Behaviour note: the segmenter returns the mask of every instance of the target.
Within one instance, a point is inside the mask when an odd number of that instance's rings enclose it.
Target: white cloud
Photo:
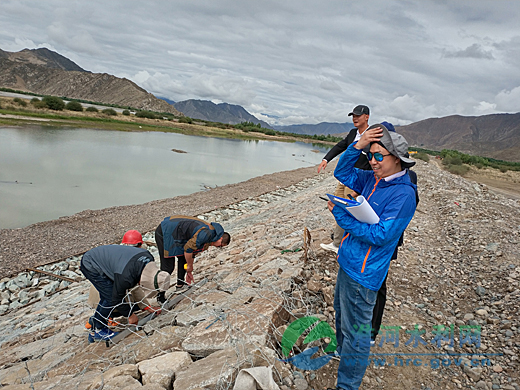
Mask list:
[[[496,108],[501,112],[509,112],[513,113],[520,112],[520,85],[510,90],[504,90],[497,94],[496,99]]]
[[[478,115],[489,110],[518,112],[520,39],[517,26],[520,13],[520,2],[475,0],[468,2],[453,0],[412,2],[399,0],[377,0],[361,3],[334,0],[302,3],[295,0],[260,2],[244,0],[238,8],[233,0],[204,0],[189,2],[179,0],[146,2],[131,0],[68,2],[61,0],[3,0],[0,16],[0,48],[9,51],[31,48],[46,47],[68,57],[84,69],[128,78],[152,93],[172,100],[201,99],[240,105],[271,123],[275,120],[282,124],[333,122],[349,122],[348,112],[357,104],[367,104],[372,108],[371,122],[386,120],[400,125],[434,116],[460,115]]]

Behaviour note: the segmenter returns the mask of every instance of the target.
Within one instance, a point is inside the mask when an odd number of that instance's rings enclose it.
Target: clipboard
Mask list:
[[[378,216],[365,198],[361,195],[357,197],[355,201],[348,199],[341,198],[330,194],[326,194],[329,198],[335,205],[339,206],[347,211],[355,218],[359,221],[365,223],[372,224],[376,224],[380,221]]]

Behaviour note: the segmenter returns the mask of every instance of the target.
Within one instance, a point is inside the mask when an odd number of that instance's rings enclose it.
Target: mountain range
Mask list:
[[[236,124],[246,121],[285,132],[310,135],[328,135],[345,136],[353,127],[352,123],[332,123],[324,122],[312,125],[308,124],[285,126],[272,126],[248,113],[242,106],[225,103],[216,104],[210,101],[196,100],[189,100],[178,102],[156,97],[128,79],[116,77],[106,73],[91,73],[60,54],[44,48],[39,49],[25,49],[19,52],[8,52],[0,49],[0,87],[46,95],[51,95],[130,107],[160,112],[168,112],[178,116],[185,115],[195,119],[232,124]],[[520,161],[520,113],[514,114],[496,114],[480,116],[465,116],[455,115],[439,118],[430,118],[404,126],[397,127],[397,131],[405,136],[410,145],[434,150],[453,149],[466,153],[510,161]]]
[[[495,114],[480,116],[465,116],[455,115],[439,118],[430,118],[404,126],[397,127],[397,131],[405,136],[410,145],[435,150],[449,149],[456,150],[469,154],[494,158],[507,161],[520,161],[520,113],[514,114]]]
[[[265,128],[271,128],[271,126],[267,123],[258,119],[246,111],[242,106],[225,103],[216,104],[210,101],[198,100],[189,99],[189,100],[173,103],[174,107],[189,117],[209,121],[230,124],[238,124],[244,122],[251,122],[258,124]]]

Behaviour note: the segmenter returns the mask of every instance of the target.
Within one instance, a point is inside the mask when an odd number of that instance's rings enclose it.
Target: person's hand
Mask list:
[[[329,199],[327,206],[328,204],[328,208],[331,213],[333,208],[334,208],[335,204],[331,201]]]
[[[187,271],[186,273],[185,280],[188,285],[190,285],[194,282],[194,278],[193,275],[191,271]]]
[[[361,150],[365,148],[366,146],[370,145],[370,143],[379,141],[379,139],[383,136],[383,132],[382,128],[378,127],[377,128],[369,129],[364,131],[361,137],[357,143],[354,146],[356,149]]]
[[[128,323],[132,325],[137,325],[138,323],[138,318],[136,314],[134,313],[132,313],[128,319]]]
[[[154,306],[148,306],[143,309],[149,312],[157,314],[157,315],[161,314],[162,311],[160,307]]]
[[[319,164],[318,169],[318,173],[319,173],[327,167],[328,162],[325,160],[321,160],[323,161]]]

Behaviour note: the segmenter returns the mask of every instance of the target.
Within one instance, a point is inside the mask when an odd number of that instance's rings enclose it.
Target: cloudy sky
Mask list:
[[[406,124],[428,118],[458,114],[468,116],[520,111],[520,1],[512,0],[397,1],[393,0],[354,1],[346,0],[280,0],[276,1],[228,0],[99,1],[95,0],[0,0],[0,49],[8,51],[46,47],[67,57],[86,70],[128,78],[155,95],[176,101],[199,99],[240,105],[258,118],[273,124],[293,124],[349,121],[347,114],[357,104],[366,104],[372,109],[371,123],[387,120],[397,124]]]

